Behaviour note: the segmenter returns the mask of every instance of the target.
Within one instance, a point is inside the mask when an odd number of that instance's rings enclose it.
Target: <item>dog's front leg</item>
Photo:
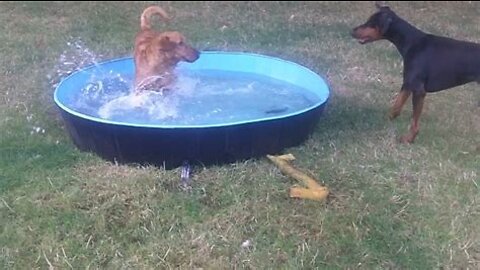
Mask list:
[[[413,109],[413,113],[412,120],[409,131],[406,135],[402,136],[400,140],[403,143],[413,143],[419,131],[419,122],[420,116],[422,112],[423,107],[426,94],[424,91],[420,91],[422,92],[414,92],[413,95],[412,99]]]
[[[392,120],[399,116],[401,112],[404,105],[409,97],[411,93],[411,91],[404,89],[402,89],[397,96],[391,109],[389,115],[390,120]]]

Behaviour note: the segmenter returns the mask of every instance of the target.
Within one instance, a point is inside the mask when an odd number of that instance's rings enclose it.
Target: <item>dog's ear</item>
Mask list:
[[[393,13],[389,7],[382,1],[376,1],[375,4],[376,8],[379,10],[380,20],[380,32],[383,36],[384,35],[390,26],[391,23],[393,19],[392,17],[392,13]]]
[[[382,15],[381,13],[381,18],[380,31],[381,35],[384,35],[387,31],[391,24],[393,19],[392,19],[391,15],[387,13],[383,13]]]
[[[386,9],[390,9],[388,5],[387,5],[382,1],[377,1],[376,0],[375,5],[378,10]]]
[[[172,42],[168,36],[165,36],[161,37],[159,42],[160,46],[160,50],[165,51],[169,51],[174,49],[176,45],[174,42]]]

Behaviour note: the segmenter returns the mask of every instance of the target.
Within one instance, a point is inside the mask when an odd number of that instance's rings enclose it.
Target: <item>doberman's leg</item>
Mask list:
[[[399,116],[401,112],[403,107],[411,93],[411,91],[403,89],[402,89],[399,94],[398,94],[392,107],[390,111],[389,116],[390,120],[392,120]]]
[[[417,134],[418,134],[419,130],[419,119],[423,109],[424,101],[426,94],[425,92],[421,92],[417,93],[413,93],[412,101],[413,107],[413,115],[412,120],[409,131],[406,135],[402,136],[400,140],[403,143],[413,143]]]

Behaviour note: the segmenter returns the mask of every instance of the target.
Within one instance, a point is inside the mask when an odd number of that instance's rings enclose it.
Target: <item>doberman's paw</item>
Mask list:
[[[410,144],[414,142],[415,137],[414,137],[409,134],[406,135],[402,136],[401,136],[399,141],[401,142],[399,143],[406,144]]]
[[[390,121],[391,121],[398,117],[400,114],[401,113],[397,112],[391,111],[393,112],[390,112],[388,116]]]

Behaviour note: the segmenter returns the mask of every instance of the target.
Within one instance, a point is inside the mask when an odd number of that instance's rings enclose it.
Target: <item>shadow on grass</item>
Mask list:
[[[358,140],[358,139],[381,130],[392,123],[387,116],[389,108],[388,104],[382,105],[378,105],[374,103],[368,104],[363,104],[359,102],[353,97],[348,97],[332,95],[313,135],[314,138],[334,138],[340,141]]]

